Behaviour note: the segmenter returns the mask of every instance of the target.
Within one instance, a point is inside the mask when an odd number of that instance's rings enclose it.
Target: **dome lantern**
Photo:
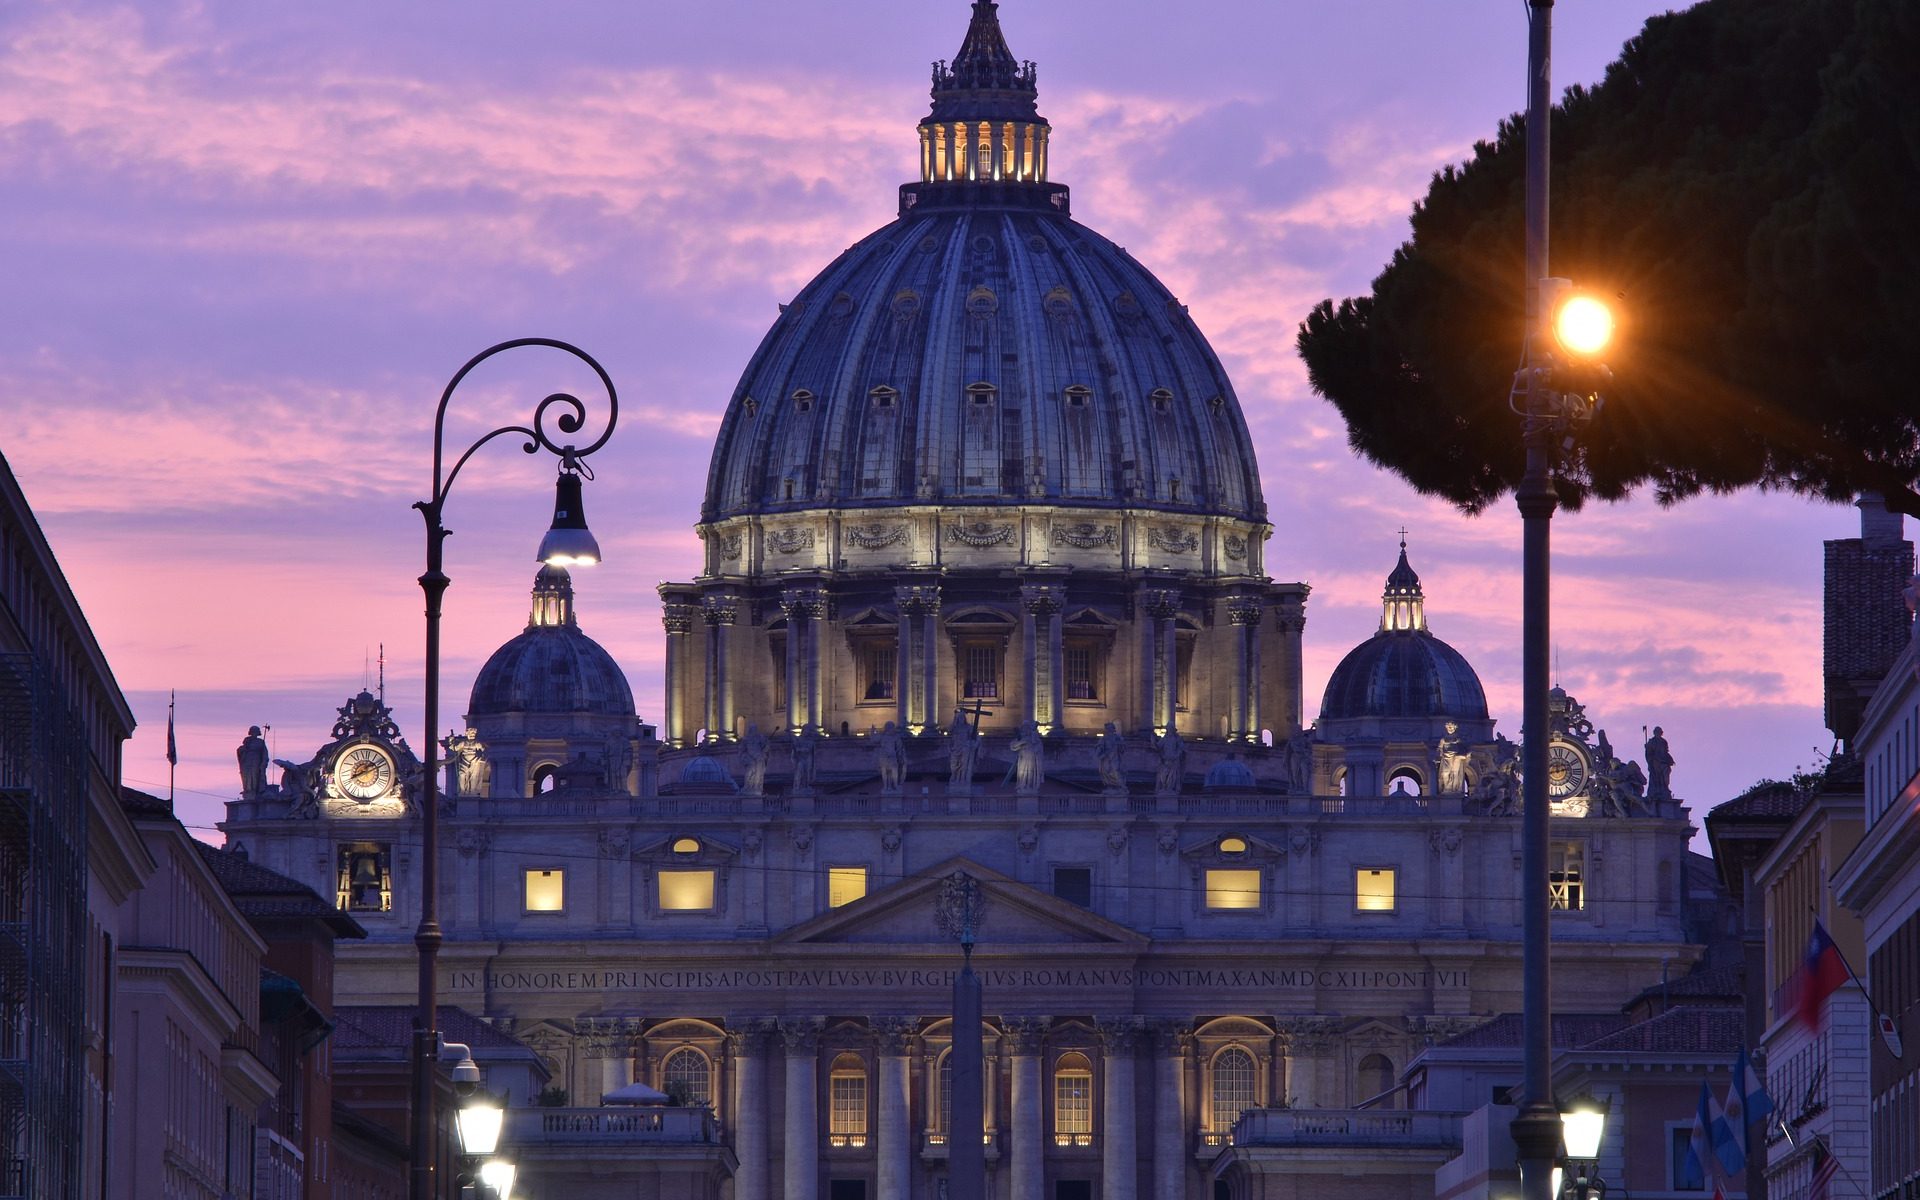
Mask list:
[[[936,61],[933,68],[932,109],[920,124],[921,184],[1045,184],[1049,123],[1037,113],[1037,74],[1033,63],[1017,60],[1007,45],[993,0],[975,0],[967,33],[951,64]]]
[[[573,608],[573,591],[569,574],[565,568],[544,565],[538,572],[534,583],[528,628],[570,626],[576,623]]]
[[[1380,628],[1382,632],[1403,631],[1425,631],[1424,598],[1420,579],[1408,561],[1404,528],[1401,532],[1399,561],[1387,578],[1383,595],[1383,612]]]

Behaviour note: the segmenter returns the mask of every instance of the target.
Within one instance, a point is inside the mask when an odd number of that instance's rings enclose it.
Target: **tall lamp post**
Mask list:
[[[604,446],[617,422],[617,394],[607,371],[592,357],[572,344],[548,338],[523,338],[497,344],[470,359],[448,382],[440,399],[434,426],[432,490],[429,499],[415,503],[426,524],[426,571],[418,580],[425,596],[424,773],[422,790],[421,917],[415,936],[419,966],[419,1001],[412,1061],[413,1103],[410,1200],[436,1200],[434,1065],[438,1055],[436,956],[443,936],[437,918],[438,818],[437,741],[442,598],[450,582],[443,569],[444,540],[452,533],[443,524],[444,505],[452,485],[471,456],[494,438],[511,435],[525,438],[522,448],[528,455],[544,449],[560,458],[554,519],[536,557],[552,566],[590,565],[600,559],[598,546],[586,525],[581,505],[582,476],[591,477],[582,460]],[[557,349],[585,363],[597,375],[606,392],[608,416],[599,437],[583,447],[557,441],[547,425],[550,415],[559,436],[576,435],[586,424],[586,404],[568,393],[552,393],[539,402],[529,424],[501,426],[478,438],[445,469],[444,430],[447,408],[456,388],[479,364],[507,351],[530,346]]]
[[[1551,1200],[1552,1174],[1562,1135],[1562,1122],[1551,1092],[1548,748],[1550,739],[1550,523],[1558,501],[1552,466],[1556,440],[1598,412],[1598,390],[1611,376],[1596,360],[1612,338],[1613,315],[1601,301],[1574,293],[1569,281],[1548,278],[1551,87],[1551,20],[1554,0],[1528,0],[1529,46],[1525,198],[1525,356],[1513,388],[1524,423],[1525,467],[1515,498],[1523,520],[1523,777],[1522,840],[1523,1102],[1510,1127],[1521,1170],[1523,1200]]]

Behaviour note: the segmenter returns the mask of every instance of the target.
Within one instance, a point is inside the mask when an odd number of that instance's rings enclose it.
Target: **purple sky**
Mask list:
[[[605,362],[623,393],[622,417],[586,503],[610,563],[577,579],[583,625],[626,665],[644,716],[659,719],[662,640],[654,582],[698,569],[693,524],[716,423],[742,366],[782,303],[843,247],[892,218],[895,185],[913,176],[930,60],[951,56],[966,25],[965,0],[527,3],[266,5],[225,0],[118,5],[25,0],[0,11],[0,378],[0,444],[26,488],[142,724],[127,752],[127,782],[164,793],[167,690],[179,689],[179,810],[192,826],[209,827],[236,785],[233,750],[248,723],[271,724],[277,757],[306,759],[385,642],[389,699],[419,746],[421,521],[408,505],[427,493],[432,406],[452,370],[493,341],[538,334],[577,342]],[[1509,503],[1471,520],[1351,458],[1337,414],[1307,390],[1292,332],[1313,301],[1360,293],[1397,244],[1427,179],[1523,103],[1525,24],[1520,0],[1224,1],[1186,8],[1140,0],[1005,0],[1002,18],[1015,53],[1038,61],[1055,178],[1073,185],[1076,217],[1125,245],[1183,298],[1231,370],[1253,431],[1276,528],[1268,568],[1314,584],[1307,631],[1308,714],[1339,655],[1370,633],[1403,522],[1436,630],[1477,664],[1503,731],[1518,736],[1518,519]],[[1660,510],[1648,501],[1601,507],[1556,521],[1556,635],[1562,681],[1624,750],[1644,723],[1666,725],[1696,815],[1760,777],[1811,764],[1828,739],[1819,719],[1819,540],[1854,532],[1853,511],[1745,494]],[[497,443],[463,476],[450,504],[446,711],[458,714],[478,663],[523,626],[533,547],[549,516],[551,465]],[[1557,6],[1556,85],[1594,81],[1659,0],[1565,0]],[[527,352],[456,396],[451,439],[525,417],[540,394],[590,383],[556,356]]]

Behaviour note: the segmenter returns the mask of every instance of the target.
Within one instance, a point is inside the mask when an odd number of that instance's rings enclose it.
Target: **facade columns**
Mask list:
[[[1177,617],[1181,595],[1176,589],[1150,588],[1142,592],[1139,608],[1146,619],[1140,623],[1142,631],[1141,658],[1143,707],[1149,729],[1157,736],[1173,728],[1177,703]]]
[[[730,1035],[735,1061],[734,1073],[736,1088],[731,1121],[737,1165],[734,1179],[736,1200],[770,1200],[768,1143],[767,1080],[766,1054],[771,1030],[771,1022],[751,1021],[741,1031]]]
[[[781,606],[787,625],[786,659],[787,669],[787,719],[790,732],[797,733],[809,725],[819,729],[823,723],[821,684],[820,624],[826,613],[826,596],[823,589],[816,587],[793,587],[783,591]]]
[[[914,735],[937,730],[940,724],[936,706],[936,625],[939,608],[939,589],[937,585],[902,585],[895,588],[895,602],[898,615],[897,688],[897,724],[900,729]]]
[[[818,1111],[818,1048],[824,1021],[818,1017],[782,1021],[780,1025],[785,1047],[784,1200],[817,1200],[821,1134]]]
[[[1137,1200],[1137,1127],[1135,1097],[1135,1051],[1142,1025],[1137,1018],[1119,1017],[1098,1022],[1097,1027],[1104,1045],[1103,1130],[1100,1140],[1102,1152],[1102,1200]]]
[[[1043,1158],[1045,1139],[1043,1112],[1043,1087],[1040,1056],[1049,1022],[1049,1017],[1007,1018],[1001,1023],[1008,1040],[1011,1079],[1010,1150],[1010,1200],[1043,1200],[1044,1178]]]
[[[1026,691],[1026,718],[1048,733],[1060,728],[1064,721],[1062,666],[1062,610],[1064,606],[1064,590],[1057,585],[1028,584],[1021,587],[1023,614],[1023,657]]]
[[[876,1019],[874,1026],[878,1041],[879,1065],[877,1140],[877,1200],[910,1200],[913,1149],[911,1123],[910,1058],[912,1040],[917,1028],[916,1020],[896,1017]]]
[[[1263,704],[1267,718],[1275,722],[1276,741],[1284,740],[1281,735],[1289,735],[1302,728],[1302,644],[1305,619],[1305,585],[1294,585],[1302,590],[1280,594],[1274,606],[1278,643],[1276,650],[1277,677],[1266,681],[1276,687],[1277,694],[1271,703]]]
[[[691,634],[697,609],[695,605],[663,597],[663,623],[666,634],[665,693],[665,740],[669,746],[677,748],[690,744],[690,719],[698,716],[692,712],[692,687]]]
[[[737,618],[738,602],[734,596],[703,596],[701,614],[707,629],[706,679],[706,724],[710,738],[728,742],[735,740],[735,720],[729,658],[733,627]]]
[[[1256,597],[1236,597],[1228,602],[1228,618],[1234,634],[1235,644],[1229,719],[1229,739],[1235,741],[1258,742],[1260,728],[1259,697],[1259,633],[1264,607]]]
[[[1186,1117],[1184,1061],[1192,1039],[1185,1022],[1159,1023],[1155,1029],[1155,1063],[1153,1155],[1153,1192],[1156,1197],[1179,1197],[1185,1195],[1186,1153],[1186,1132],[1191,1124]]]

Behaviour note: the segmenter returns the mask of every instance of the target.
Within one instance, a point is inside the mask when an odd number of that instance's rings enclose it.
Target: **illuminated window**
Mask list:
[[[941,1056],[938,1071],[938,1105],[935,1120],[936,1127],[944,1132],[950,1130],[952,1119],[952,1054],[949,1050]]]
[[[1068,642],[1064,649],[1064,660],[1067,699],[1075,701],[1093,701],[1098,699],[1100,691],[1096,668],[1097,664],[1097,649],[1094,644],[1083,642]]]
[[[338,857],[337,907],[344,911],[361,912],[390,912],[392,891],[388,846],[376,844],[358,844],[341,847]]]
[[[659,906],[664,911],[708,911],[714,907],[715,889],[715,873],[711,870],[663,870],[658,874]]]
[[[701,849],[701,845],[697,839],[690,837],[682,837],[674,840],[671,846],[671,852],[677,855],[697,855]]]
[[[829,881],[829,906],[835,908],[851,903],[864,897],[867,891],[867,868],[863,866],[830,867],[828,871]]]
[[[1215,1057],[1212,1063],[1210,1097],[1210,1131],[1221,1134],[1228,1133],[1243,1111],[1256,1105],[1256,1065],[1253,1056],[1241,1047],[1229,1047]]]
[[[1357,868],[1355,872],[1355,909],[1361,912],[1396,912],[1396,871],[1390,868],[1371,869]]]
[[[1259,909],[1261,901],[1261,871],[1257,869],[1208,869],[1205,874],[1205,901],[1207,909],[1222,910]]]
[[[847,1053],[835,1058],[829,1074],[830,1113],[829,1122],[829,1145],[837,1147],[861,1148],[867,1144],[868,1121],[867,1106],[867,1076],[864,1064],[857,1055]]]
[[[1091,1146],[1093,1131],[1092,1072],[1089,1059],[1078,1053],[1062,1054],[1056,1065],[1054,1096],[1054,1128],[1056,1146]]]
[[[1584,909],[1584,846],[1582,842],[1566,841],[1551,843],[1549,857],[1549,873],[1550,907],[1555,910],[1578,911]]]
[[[662,1090],[681,1104],[689,1106],[701,1106],[711,1103],[711,1067],[705,1055],[691,1047],[682,1047],[669,1054],[662,1064]]]
[[[963,646],[965,671],[963,697],[970,699],[994,699],[999,697],[999,671],[1002,654],[1001,648],[995,643],[970,642]]]
[[[563,912],[565,906],[564,871],[560,869],[529,869],[524,871],[524,911],[531,913],[554,913]]]
[[[1217,844],[1218,851],[1223,855],[1235,855],[1244,854],[1248,848],[1248,844],[1244,838],[1229,835],[1221,838]]]
[[[889,701],[895,699],[897,680],[897,647],[891,644],[870,643],[863,647],[860,657],[861,675],[861,698],[866,701]]]

